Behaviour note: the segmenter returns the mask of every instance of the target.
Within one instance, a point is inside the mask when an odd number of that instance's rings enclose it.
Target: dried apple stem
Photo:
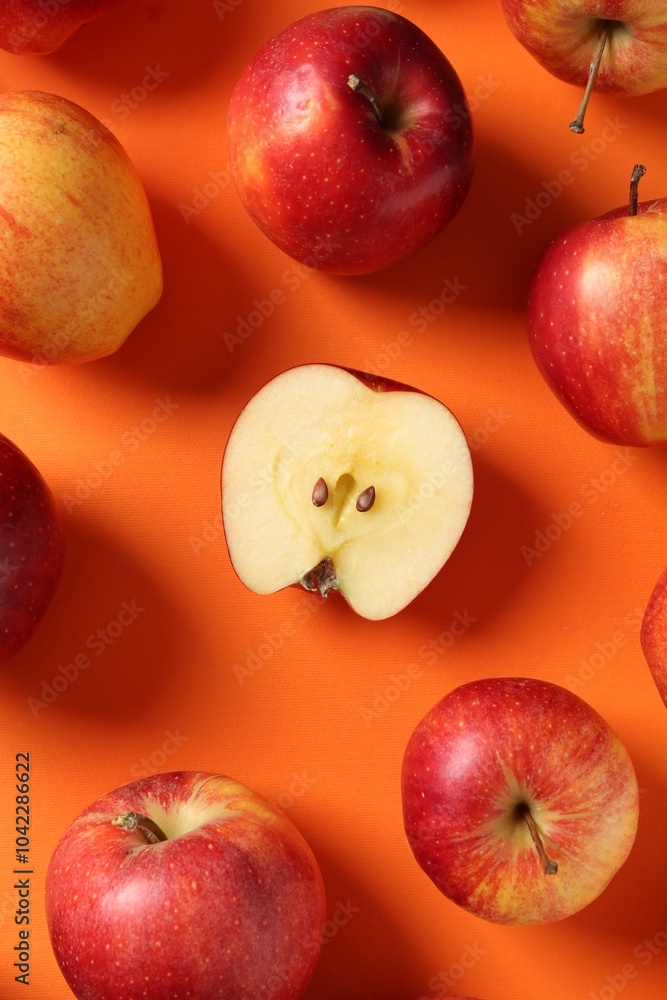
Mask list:
[[[166,841],[168,839],[160,827],[153,820],[143,815],[132,812],[128,812],[113,819],[112,824],[128,830],[139,830],[149,844],[153,844]]]
[[[360,93],[370,102],[378,122],[382,125],[384,116],[381,106],[376,96],[368,85],[362,80],[354,74],[350,74],[347,81],[348,85],[351,89]]]
[[[302,578],[299,581],[302,587],[312,592],[319,591],[322,597],[326,597],[330,589],[339,589],[339,582],[335,570],[334,565],[330,557],[325,557],[321,562]]]
[[[524,805],[518,809],[518,813],[521,818],[525,820],[536,848],[539,857],[543,865],[544,873],[548,875],[555,874],[558,870],[558,864],[548,857],[538,829],[534,819],[528,807]]]
[[[603,21],[600,30],[600,36],[596,52],[590,66],[588,80],[576,118],[569,125],[570,130],[578,134],[584,133],[584,119],[590,97],[593,90],[608,37],[609,26],[607,21]]]
[[[641,178],[646,172],[646,167],[641,164],[634,165],[630,183],[629,208],[629,216],[636,216],[638,209],[638,185]]]

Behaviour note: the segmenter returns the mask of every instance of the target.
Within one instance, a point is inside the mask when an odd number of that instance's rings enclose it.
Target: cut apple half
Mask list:
[[[473,493],[472,463],[465,435],[451,411],[434,397],[389,379],[328,364],[308,364],[289,369],[266,384],[247,404],[233,426],[224,455],[222,471],[222,503],[225,534],[232,565],[240,580],[254,593],[269,594],[296,583],[325,595],[332,589],[338,589],[355,612],[370,620],[389,618],[408,605],[438,573],[459,541],[469,516]]]

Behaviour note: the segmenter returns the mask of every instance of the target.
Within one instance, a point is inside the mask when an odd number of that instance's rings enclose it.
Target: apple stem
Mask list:
[[[544,873],[548,875],[555,874],[558,870],[558,863],[549,858],[547,854],[538,829],[534,819],[527,805],[523,804],[517,810],[520,817],[524,819],[527,825],[536,848],[539,857],[542,862]]]
[[[356,91],[363,95],[370,103],[373,109],[375,115],[379,123],[383,124],[384,115],[380,104],[376,96],[368,85],[362,80],[354,74],[350,74],[347,81],[348,86],[354,91]]]
[[[332,560],[327,556],[312,570],[301,578],[299,582],[304,589],[314,592],[319,590],[321,596],[326,598],[329,590],[334,589],[339,589],[339,583]]]
[[[148,844],[153,844],[166,841],[168,839],[160,827],[153,820],[143,815],[132,812],[128,812],[113,819],[112,824],[131,831],[136,830],[140,831],[145,838]]]
[[[312,492],[312,502],[317,508],[324,506],[327,502],[329,495],[328,487],[324,478],[320,477],[317,481]]]
[[[356,501],[356,510],[360,512],[365,512],[371,509],[374,504],[376,496],[375,487],[371,485],[360,493]]]
[[[592,91],[593,90],[608,37],[608,32],[609,26],[607,21],[603,19],[600,29],[600,36],[596,52],[590,66],[588,80],[576,118],[569,125],[570,130],[578,134],[584,133],[584,118]]]
[[[638,185],[641,178],[646,172],[646,167],[640,163],[634,166],[631,178],[630,185],[629,208],[629,216],[636,216],[638,209]]]

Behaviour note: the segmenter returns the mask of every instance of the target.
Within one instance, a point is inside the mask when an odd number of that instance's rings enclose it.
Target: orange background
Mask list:
[[[26,452],[47,479],[60,506],[68,547],[65,576],[40,630],[0,676],[0,993],[5,999],[24,995],[13,979],[13,755],[28,750],[32,757],[34,891],[32,989],[34,1000],[62,1000],[70,995],[50,953],[42,905],[45,868],[58,836],[86,804],[145,770],[200,769],[229,773],[281,804],[312,845],[324,872],[331,916],[344,924],[324,947],[309,1000],[414,1000],[459,993],[491,1000],[605,1000],[621,991],[625,1000],[652,1000],[665,995],[666,927],[667,718],[638,646],[640,613],[663,567],[667,467],[661,450],[622,451],[592,439],[570,418],[545,386],[527,349],[522,312],[530,274],[542,245],[563,226],[623,204],[633,163],[647,163],[641,198],[667,196],[665,93],[635,100],[595,96],[583,137],[567,131],[581,95],[542,70],[508,33],[497,0],[404,0],[395,6],[436,40],[460,75],[473,107],[478,167],[467,203],[446,232],[424,251],[384,273],[355,279],[311,273],[294,289],[284,278],[291,264],[245,216],[227,172],[225,116],[232,87],[253,53],[283,25],[325,4],[242,0],[220,17],[210,0],[126,1],[47,58],[0,55],[0,88],[49,90],[79,102],[112,128],[138,167],[151,202],[166,272],[164,297],[115,356],[80,367],[40,370],[0,358],[0,430]],[[406,381],[440,398],[456,412],[473,446],[476,492],[469,525],[451,560],[428,589],[395,618],[374,624],[357,618],[336,595],[325,603],[293,589],[265,598],[246,592],[231,569],[220,527],[219,472],[224,443],[239,409],[268,379],[291,365],[315,361],[339,362]],[[412,859],[402,829],[399,778],[403,748],[415,724],[445,692],[473,678],[511,673],[571,685],[615,727],[634,759],[642,792],[639,835],[631,858],[601,898],[578,915],[555,925],[524,929],[495,927],[463,912],[441,896]],[[47,708],[34,716],[29,701],[81,652],[92,664]],[[229,351],[223,337],[277,288],[285,297],[249,340]],[[102,655],[92,653],[88,638],[117,619],[124,601],[144,609]],[[523,228],[512,220],[566,169],[575,179]],[[574,502],[582,513],[534,560],[521,549],[564,516]],[[448,281],[462,291],[423,331],[411,315],[439,298]],[[156,67],[169,76],[130,110],[122,101]],[[449,641],[456,615],[475,619],[463,636]],[[151,417],[160,400],[172,413],[159,424]],[[394,677],[413,674],[399,694]],[[183,205],[201,208],[186,223]],[[238,680],[247,663],[262,665]]]

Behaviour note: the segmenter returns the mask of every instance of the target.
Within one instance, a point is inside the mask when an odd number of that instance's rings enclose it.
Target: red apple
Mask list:
[[[650,596],[644,612],[641,626],[640,637],[641,646],[652,676],[663,702],[667,705],[667,568],[657,582]]]
[[[0,433],[0,664],[20,650],[35,631],[53,597],[61,576],[64,560],[64,539],[52,494],[40,473],[23,452]]]
[[[2,0],[2,10],[0,14],[0,48],[15,54],[46,54],[57,50],[82,24],[94,21],[120,0]]]
[[[411,387],[362,372],[326,364],[297,366],[277,376],[252,397],[234,424],[225,451],[222,470],[222,500],[224,528],[232,564],[241,581],[253,592],[265,595],[297,583],[324,595],[337,588],[356,612],[368,619],[384,619],[404,608],[437,575],[458,542],[468,518],[473,494],[472,464],[465,435],[452,413],[438,400]]]
[[[282,250],[304,264],[343,275],[374,272],[408,256],[434,238],[460,209],[469,188],[472,171],[472,134],[469,109],[459,78],[445,56],[422,30],[402,16],[377,7],[347,6],[310,13],[276,35],[255,55],[235,87],[230,103],[227,130],[232,171],[241,201],[257,225]]]
[[[603,440],[624,445],[667,444],[667,198],[637,204],[637,183],[644,167],[635,168],[630,207],[619,208],[594,220],[574,224],[555,237],[539,257],[529,290],[527,317],[529,341],[535,361],[555,394],[584,428]]]
[[[242,783],[217,774],[177,772],[143,778],[107,794],[84,810],[63,835],[50,860],[46,881],[47,922],[56,959],[76,1000],[245,1000],[265,996],[275,1000],[299,1000],[317,964],[325,918],[324,888],[318,865],[308,845],[287,817]]]
[[[627,858],[634,841],[638,816],[638,790],[633,766],[624,747],[604,719],[577,695],[550,682],[523,678],[491,678],[467,683],[446,695],[415,728],[405,751],[402,776],[403,809],[407,839],[418,863],[446,897],[477,916],[500,924],[535,924],[561,920],[595,900]]]
[[[518,40],[548,71],[565,82],[587,87],[577,116],[570,126],[573,132],[583,132],[586,107],[591,89],[631,96],[647,94],[667,87],[667,0],[580,0],[500,0],[509,29]]]

